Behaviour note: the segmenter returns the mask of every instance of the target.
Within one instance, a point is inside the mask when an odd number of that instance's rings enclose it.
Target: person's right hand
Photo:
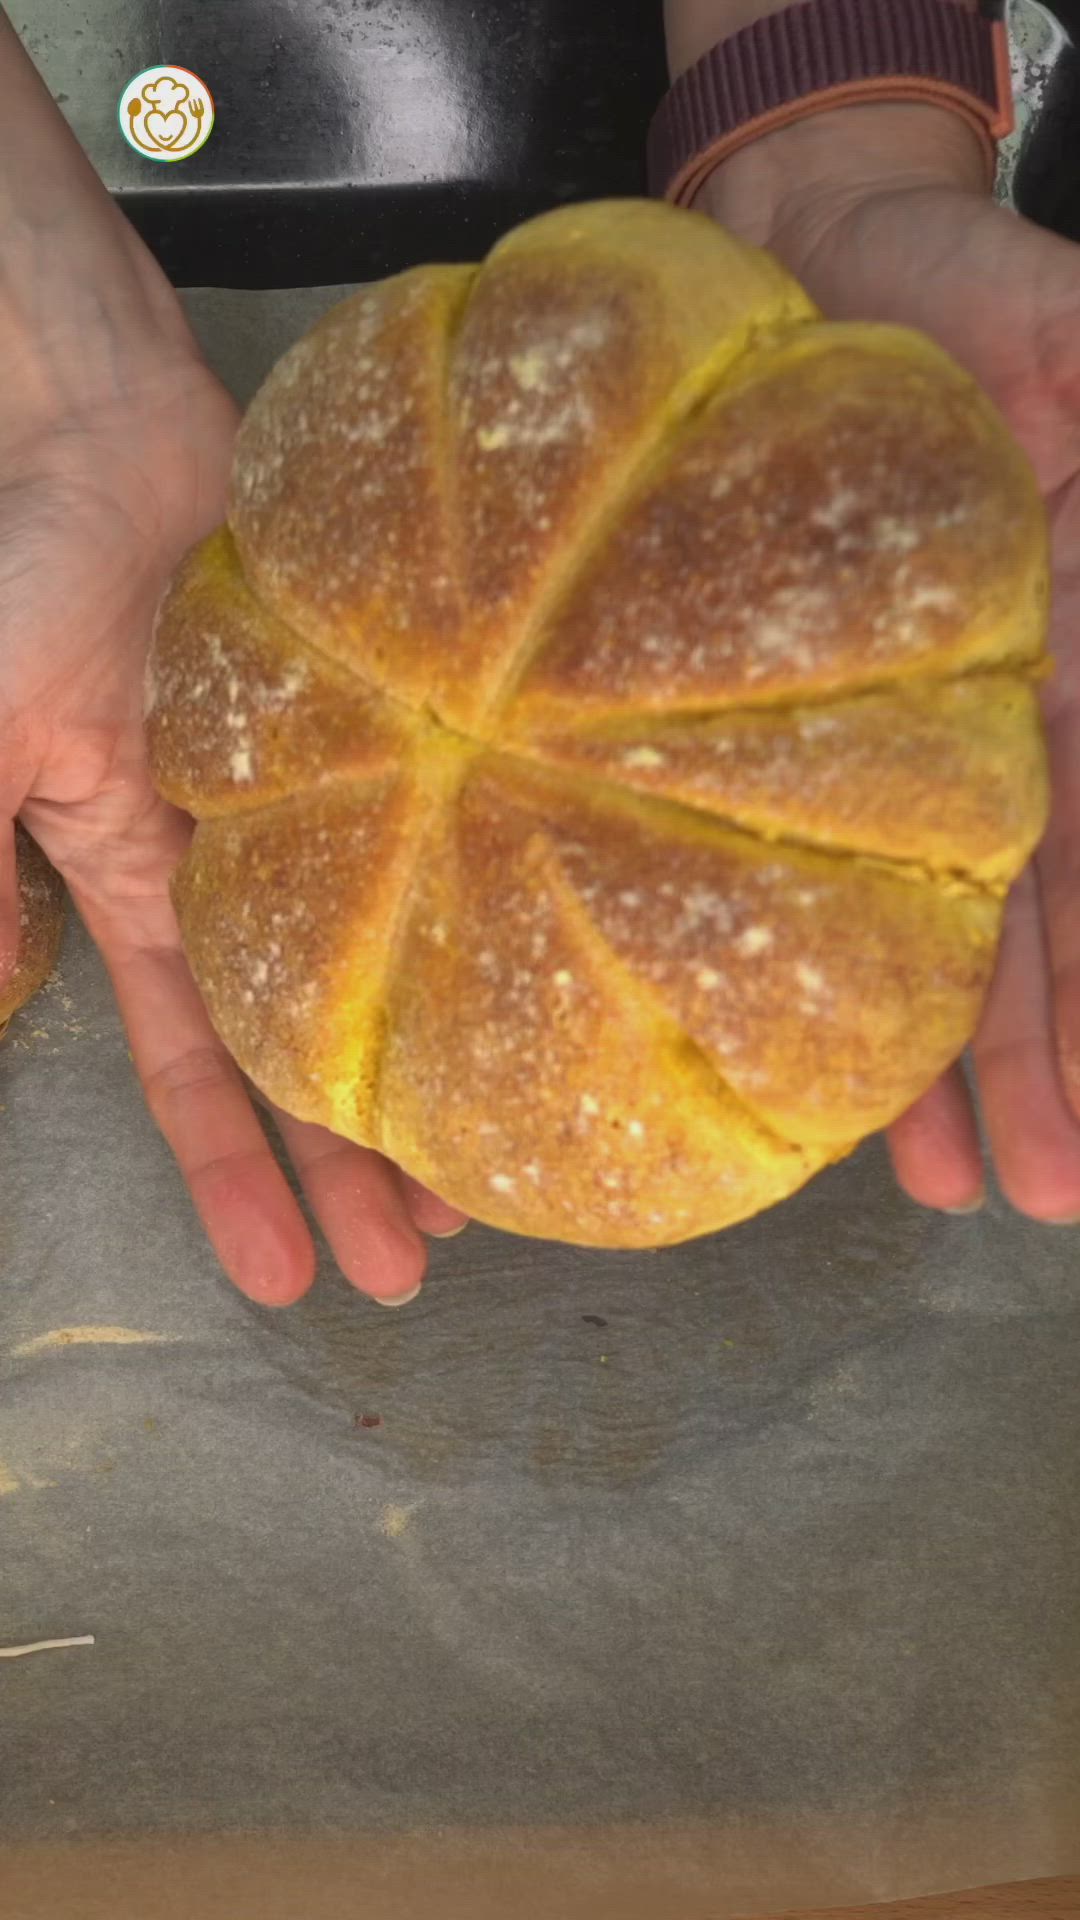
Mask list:
[[[16,812],[60,871],[109,969],[150,1107],[177,1156],[202,1219],[226,1269],[246,1294],[267,1304],[287,1304],[306,1289],[314,1270],[312,1241],[236,1071],[209,1022],[183,958],[167,884],[190,834],[190,823],[155,794],[147,770],[142,721],[144,664],[154,610],[168,576],[183,552],[221,517],[234,425],[233,405],[185,341],[179,315],[151,354],[131,351],[113,395],[55,413],[42,408],[32,373],[13,381],[0,415],[0,894],[0,949],[12,955],[16,943],[13,818]],[[277,1123],[300,1179],[345,1273],[359,1289],[390,1302],[414,1292],[425,1268],[422,1229],[445,1234],[462,1218],[397,1174],[381,1157],[279,1114]]]

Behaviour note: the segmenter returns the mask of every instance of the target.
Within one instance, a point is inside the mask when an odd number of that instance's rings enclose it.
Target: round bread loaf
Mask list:
[[[696,216],[631,201],[559,210],[508,236],[482,267],[422,268],[363,291],[329,313],[277,366],[251,406],[239,436],[227,524],[187,558],[159,613],[148,692],[150,741],[160,790],[199,821],[174,891],[187,952],[217,1028],[245,1072],[282,1107],[381,1150],[462,1209],[509,1230],[610,1247],[672,1243],[753,1215],[894,1118],[959,1054],[974,1029],[992,966],[1006,889],[1039,838],[1047,797],[1035,683],[1044,665],[1048,562],[1044,518],[1030,472],[991,405],[947,356],[921,337],[882,326],[827,324],[777,264]]]
[[[64,916],[64,891],[62,881],[33,839],[16,822],[15,829],[16,872],[19,910],[19,942],[14,969],[0,984],[0,1038],[5,1031],[11,1016],[43,983],[55,965],[61,940]]]

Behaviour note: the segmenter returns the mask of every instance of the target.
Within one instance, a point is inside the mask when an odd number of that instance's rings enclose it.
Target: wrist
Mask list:
[[[176,297],[163,274],[111,200],[22,49],[9,23],[0,15],[0,118],[5,128],[0,150],[0,362],[5,370],[4,434],[41,419],[69,418],[119,397],[131,382],[138,382],[162,354],[167,358],[193,352],[193,344]]]
[[[947,106],[872,99],[865,104],[810,113],[748,143],[722,162],[700,187],[694,205],[757,244],[773,246],[779,233],[791,239],[802,232],[811,239],[816,227],[868,199],[902,190],[947,187],[985,195],[985,154],[975,131]],[[665,21],[670,71],[673,79],[702,58],[719,40],[726,40],[767,15],[788,10],[793,0],[665,0]],[[974,12],[979,0],[955,0],[955,4]]]
[[[973,130],[950,109],[930,104],[876,102],[815,113],[767,134],[735,152],[705,179],[693,204],[745,239],[778,252],[798,271],[798,256],[810,254],[822,233],[860,204],[899,192],[949,189],[986,197],[985,154]]]
[[[194,344],[176,296],[121,215],[108,203],[103,212],[114,218],[86,217],[70,230],[66,219],[42,225],[6,207],[0,194],[0,360],[6,371],[3,428],[84,417],[97,409],[134,396],[161,364],[195,355]]]

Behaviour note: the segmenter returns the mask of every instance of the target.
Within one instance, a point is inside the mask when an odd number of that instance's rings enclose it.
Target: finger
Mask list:
[[[384,1305],[402,1305],[416,1296],[426,1269],[426,1248],[405,1200],[395,1170],[381,1155],[362,1148],[321,1127],[300,1121],[275,1110],[276,1121],[311,1208],[321,1225],[343,1275],[354,1287]]]
[[[409,1216],[419,1232],[436,1239],[457,1237],[470,1223],[469,1215],[443,1201],[428,1188],[375,1154],[375,1159],[388,1167],[404,1200]],[[323,1141],[341,1145],[340,1137],[319,1128],[307,1127],[273,1106],[253,1083],[244,1078],[255,1107],[261,1107],[271,1114],[283,1138],[290,1129],[301,1125],[304,1134],[317,1134]],[[299,1172],[299,1159],[306,1151],[299,1140],[290,1155]],[[354,1280],[363,1292],[371,1292],[367,1285]],[[315,1211],[313,1198],[305,1185],[305,1191]]]
[[[1043,911],[1044,931],[1050,957],[1058,1063],[1065,1097],[1074,1115],[1080,1118],[1080,704],[1068,701],[1055,714],[1049,730],[1052,776],[1051,820],[1037,860]]]
[[[308,1290],[314,1277],[315,1257],[311,1235],[244,1090],[240,1075],[214,1032],[178,946],[126,948],[90,905],[84,914],[108,966],[148,1105],[179,1163],[199,1215],[225,1271],[243,1293],[260,1304],[277,1307],[292,1304]]]
[[[896,1178],[903,1189],[921,1205],[952,1213],[967,1213],[979,1209],[985,1197],[983,1160],[973,1104],[960,1066],[955,1066],[889,1129],[888,1141]]]
[[[403,1173],[399,1173],[399,1180],[410,1215],[420,1231],[438,1239],[454,1238],[469,1225],[469,1216],[445,1202],[424,1185]]]
[[[1066,1099],[1057,1057],[1048,958],[1035,868],[1030,868],[1014,891],[1009,906],[994,979],[974,1049],[985,1121],[1001,1185],[1015,1207],[1037,1219],[1064,1223],[1080,1219],[1080,1126]]]

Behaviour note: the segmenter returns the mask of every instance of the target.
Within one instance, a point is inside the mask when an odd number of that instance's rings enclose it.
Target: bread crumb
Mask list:
[[[58,1328],[36,1336],[11,1349],[11,1358],[27,1358],[46,1350],[79,1345],[129,1345],[162,1344],[176,1340],[179,1336],[108,1325],[78,1325]]]
[[[0,1658],[12,1659],[40,1653],[95,1645],[95,1635],[81,1635],[54,1639],[0,1648]]]
[[[406,1530],[416,1509],[416,1503],[405,1505],[397,1503],[387,1503],[381,1511],[378,1522],[378,1529],[386,1539],[398,1539]]]

